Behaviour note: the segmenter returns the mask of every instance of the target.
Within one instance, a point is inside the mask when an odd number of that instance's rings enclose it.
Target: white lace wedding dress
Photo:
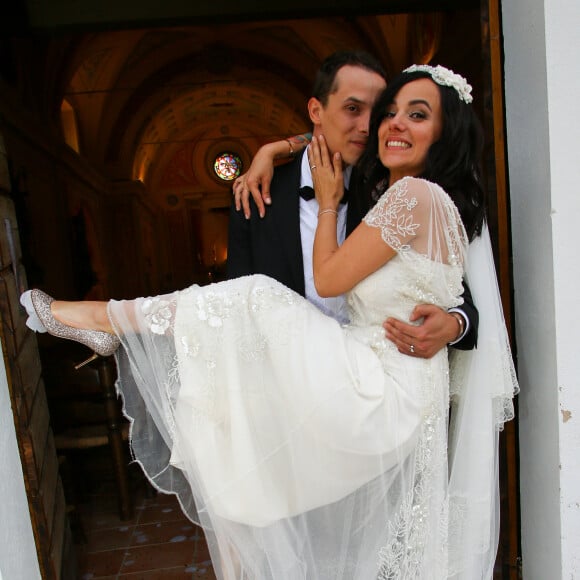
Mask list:
[[[433,303],[445,309],[459,304],[467,239],[455,206],[439,187],[421,179],[405,178],[389,189],[364,219],[368,226],[380,228],[383,240],[398,252],[394,258],[347,294],[351,323],[345,327],[325,316],[303,298],[270,278],[258,275],[203,287],[194,286],[166,296],[110,303],[108,313],[124,347],[119,352],[120,389],[124,397],[126,414],[133,420],[131,439],[133,452],[156,487],[176,493],[188,515],[205,529],[218,579],[307,580],[442,579],[448,577],[448,470],[449,370],[446,350],[427,360],[401,355],[385,337],[382,323],[389,315],[406,321],[416,304]]]

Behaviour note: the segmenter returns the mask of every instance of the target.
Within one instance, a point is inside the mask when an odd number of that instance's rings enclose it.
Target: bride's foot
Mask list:
[[[38,323],[50,334],[57,337],[76,341],[87,346],[96,354],[76,367],[78,368],[95,359],[97,355],[104,356],[111,356],[119,346],[120,342],[117,336],[103,330],[92,330],[77,328],[73,317],[67,316],[66,307],[59,307],[58,317],[71,323],[65,324],[56,319],[51,306],[55,300],[40,290],[34,289],[23,294],[21,300],[31,318],[26,324],[34,330],[42,332]],[[31,312],[30,305],[33,307]]]

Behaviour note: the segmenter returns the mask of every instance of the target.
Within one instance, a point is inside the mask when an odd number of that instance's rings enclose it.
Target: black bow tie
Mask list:
[[[301,198],[307,201],[311,200],[315,198],[315,194],[313,188],[309,186],[304,186],[299,189],[299,193]],[[342,199],[340,201],[340,205],[348,202],[349,191],[345,189]]]

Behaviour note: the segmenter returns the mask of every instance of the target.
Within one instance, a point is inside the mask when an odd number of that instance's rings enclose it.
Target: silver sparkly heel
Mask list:
[[[61,323],[54,318],[51,309],[51,304],[55,299],[38,289],[33,289],[30,294],[31,302],[38,317],[47,330],[49,334],[61,338],[76,341],[90,348],[94,351],[93,355],[86,360],[75,366],[75,369],[79,369],[100,356],[106,357],[112,355],[118,349],[120,342],[117,336],[106,332],[93,330],[79,329]]]

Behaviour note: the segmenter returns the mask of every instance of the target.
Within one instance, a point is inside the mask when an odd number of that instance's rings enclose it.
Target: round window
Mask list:
[[[230,152],[223,152],[216,156],[213,166],[216,175],[221,179],[225,181],[231,181],[237,178],[241,174],[242,168],[242,162],[240,157],[234,153]]]

